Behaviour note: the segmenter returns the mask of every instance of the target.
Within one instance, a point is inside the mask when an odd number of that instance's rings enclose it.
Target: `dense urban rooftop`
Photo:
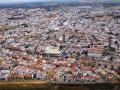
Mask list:
[[[27,9],[23,8],[15,9],[0,9],[0,80],[35,80],[33,79],[46,80],[60,82],[67,82],[92,83],[90,82],[99,83],[105,83],[109,82],[118,83],[120,82],[120,7],[105,7],[101,5],[97,7],[89,5],[85,6],[61,7],[57,8],[49,11],[43,8]]]

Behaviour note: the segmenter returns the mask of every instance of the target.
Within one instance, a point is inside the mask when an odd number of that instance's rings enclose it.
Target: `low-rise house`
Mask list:
[[[102,48],[92,47],[94,48],[89,48],[87,49],[88,53],[88,56],[95,57],[103,57],[104,51],[106,51]]]

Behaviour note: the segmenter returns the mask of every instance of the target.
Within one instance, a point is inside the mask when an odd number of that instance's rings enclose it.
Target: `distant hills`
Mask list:
[[[102,4],[102,5],[107,7],[112,6],[120,6],[120,2],[76,2],[73,0],[74,1],[66,2],[68,1],[64,2],[37,2],[23,3],[18,3],[14,4],[16,3],[12,4],[0,4],[0,8],[44,8],[55,7],[68,6],[72,6],[87,5],[98,5]]]

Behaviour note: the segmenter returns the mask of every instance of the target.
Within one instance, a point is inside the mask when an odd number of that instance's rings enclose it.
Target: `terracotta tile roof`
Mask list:
[[[102,48],[88,48],[88,50],[87,48],[88,52],[99,53],[103,53],[104,51],[104,49]]]

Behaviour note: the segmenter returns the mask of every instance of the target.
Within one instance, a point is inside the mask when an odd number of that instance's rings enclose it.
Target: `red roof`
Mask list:
[[[82,78],[80,79],[85,78],[91,78],[98,79],[98,77],[96,76],[77,76],[77,78]]]

